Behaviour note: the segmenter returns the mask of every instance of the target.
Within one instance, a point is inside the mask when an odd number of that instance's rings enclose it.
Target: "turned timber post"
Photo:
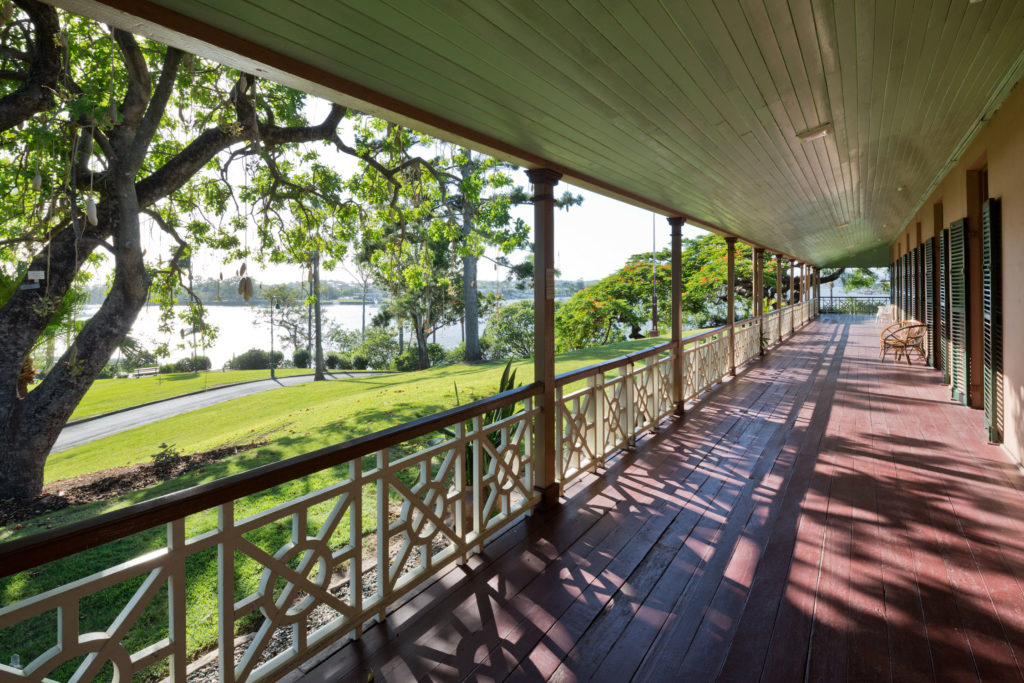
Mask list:
[[[765,352],[764,346],[762,340],[764,339],[763,272],[763,261],[764,249],[759,247],[754,247],[753,250],[752,276],[753,280],[752,294],[753,304],[753,313],[758,319],[758,335],[759,355],[763,356]]]
[[[685,220],[681,217],[669,217],[668,221],[671,227],[671,330],[673,349],[672,372],[672,399],[675,405],[675,415],[684,416],[683,385],[683,350],[681,340],[681,230]]]
[[[541,505],[546,508],[557,505],[560,492],[555,473],[556,459],[555,448],[556,438],[555,379],[554,359],[555,353],[554,330],[554,187],[561,178],[561,173],[544,168],[528,170],[527,175],[533,186],[534,224],[534,380],[544,385],[538,399],[539,411],[535,420],[534,439],[535,487],[542,495]]]
[[[727,251],[727,323],[729,330],[730,376],[736,376],[735,347],[735,253],[736,237],[726,237]]]
[[[790,326],[790,336],[794,335],[796,330],[796,324],[795,315],[793,307],[795,302],[795,292],[796,280],[795,276],[796,270],[795,266],[796,260],[792,258],[787,260],[787,267],[789,283],[787,290],[787,300],[789,308]]]
[[[778,339],[781,344],[782,338],[782,301],[784,285],[782,271],[782,254],[775,254],[776,264],[777,293],[776,300],[776,309],[778,312],[777,320],[778,326]]]
[[[820,308],[820,267],[814,267],[814,279],[815,317],[819,316]]]

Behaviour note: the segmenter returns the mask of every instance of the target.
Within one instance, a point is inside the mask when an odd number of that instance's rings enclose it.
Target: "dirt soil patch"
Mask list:
[[[114,468],[47,483],[39,497],[20,501],[10,499],[0,501],[0,526],[15,524],[52,511],[107,499],[133,491],[139,490],[202,468],[207,464],[266,445],[268,441],[254,441],[249,443],[229,445],[190,455],[170,457],[158,463],[146,463]]]

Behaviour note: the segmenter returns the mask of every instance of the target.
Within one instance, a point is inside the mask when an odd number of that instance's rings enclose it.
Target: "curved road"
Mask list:
[[[72,424],[66,425],[52,448],[51,454],[139,426],[208,406],[237,398],[278,388],[312,382],[312,374],[264,380],[216,388],[199,393],[177,397]],[[387,373],[336,373],[327,375],[331,380]]]

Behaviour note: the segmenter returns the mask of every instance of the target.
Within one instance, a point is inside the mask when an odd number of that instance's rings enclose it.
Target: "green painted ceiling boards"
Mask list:
[[[568,178],[661,210],[681,214],[812,263],[885,264],[888,244],[966,142],[1021,76],[1024,63],[1024,3],[1017,0],[832,0],[723,0],[692,2],[641,0],[521,0],[458,2],[454,0],[62,0],[59,4],[238,66],[265,65],[264,73],[336,100],[463,139],[517,161],[565,168]],[[831,135],[813,142],[800,141],[796,133],[831,122]]]

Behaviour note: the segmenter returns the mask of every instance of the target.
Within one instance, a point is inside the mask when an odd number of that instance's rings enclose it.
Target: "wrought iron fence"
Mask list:
[[[879,295],[877,296],[841,296],[837,297],[825,296],[820,299],[820,313],[825,314],[876,314],[880,306],[890,304],[889,295]]]

